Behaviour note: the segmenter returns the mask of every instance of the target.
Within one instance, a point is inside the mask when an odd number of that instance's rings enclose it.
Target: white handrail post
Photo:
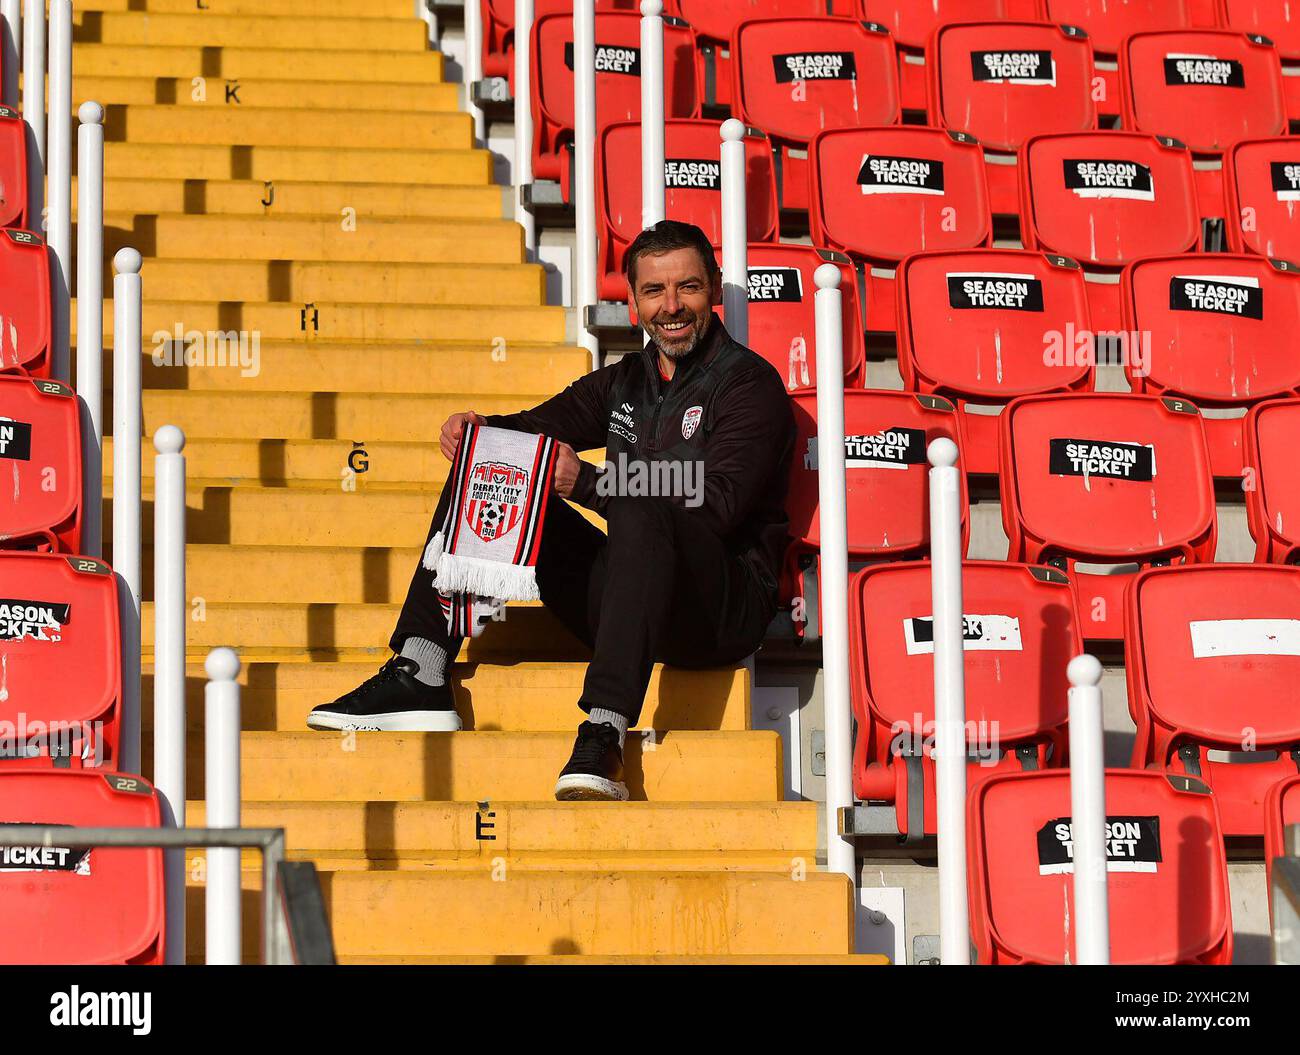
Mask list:
[[[21,63],[21,0],[4,0],[0,5],[0,18],[4,22],[0,29],[0,72],[4,76],[0,85],[0,102],[13,108],[19,108],[19,75]]]
[[[1074,877],[1073,882],[1075,913],[1075,963],[1083,965],[1106,965],[1110,964],[1104,753],[1104,732],[1101,689],[1102,666],[1094,656],[1082,654],[1073,658],[1067,666],[1070,762],[1071,814]]]
[[[534,132],[531,109],[531,51],[530,40],[534,17],[534,0],[515,0],[514,96],[513,101],[515,133],[514,151],[515,219],[523,229],[527,260],[536,261],[537,240],[535,216],[524,206],[522,190],[533,182],[532,155]]]
[[[233,649],[221,647],[210,651],[204,664],[209,680],[205,688],[205,775],[206,825],[211,828],[238,828],[240,824],[240,726],[239,658]],[[240,849],[224,847],[208,849],[205,916],[205,962],[210,965],[239,965],[242,959],[241,876]]]
[[[141,461],[142,407],[141,384],[141,256],[134,248],[123,248],[114,256],[114,371],[113,400],[114,432],[113,519],[113,563],[121,585],[123,706],[120,771],[139,774],[141,762],[140,734],[141,598]]]
[[[664,36],[662,0],[641,0],[641,137],[642,227],[647,228],[665,218]]]
[[[22,113],[27,125],[28,229],[44,232],[44,179],[46,159],[46,25],[44,0],[26,0],[24,19],[23,68],[23,98]]]
[[[186,826],[186,706],[185,702],[186,652],[185,550],[186,497],[185,436],[180,428],[167,424],[155,432],[154,600],[154,784],[165,806],[164,825],[182,828]],[[185,964],[185,851],[169,850],[165,856],[166,924],[166,963],[179,965]]]
[[[587,310],[597,302],[597,242],[594,180],[596,123],[595,80],[594,0],[574,0],[574,56],[575,130],[574,149],[575,167],[572,193],[575,207],[575,259],[574,296],[579,344],[590,353],[593,370],[600,366],[598,341],[587,327]]]
[[[466,107],[474,122],[475,138],[478,143],[486,143],[486,125],[484,112],[474,99],[474,89],[483,79],[482,53],[483,45],[483,33],[481,0],[465,0],[464,16],[465,58],[463,73]]]
[[[847,515],[845,473],[841,271],[830,263],[816,269],[815,324],[817,387],[817,456],[820,536],[820,585],[823,688],[825,714],[827,871],[845,874],[857,886],[855,845],[841,835],[841,811],[853,807],[852,770],[852,722],[849,692]]]
[[[723,304],[726,329],[734,340],[743,345],[748,344],[748,272],[747,257],[748,247],[746,187],[745,126],[739,119],[731,118],[724,122],[721,129],[722,233]]]
[[[71,228],[72,25],[72,0],[50,0],[49,6],[48,239],[52,257],[51,280],[52,285],[51,340],[52,378],[70,381],[70,284],[72,272]]]
[[[98,103],[89,101],[79,107],[80,127],[78,133],[77,319],[77,356],[76,387],[82,403],[82,466],[83,472],[82,553],[96,558],[102,555],[103,345],[103,222],[104,110]]]
[[[930,475],[929,479],[934,667],[936,791],[937,805],[941,964],[970,964],[965,812],[967,777],[967,758],[965,725],[960,506],[960,483],[957,446],[951,439],[938,438],[929,445]]]

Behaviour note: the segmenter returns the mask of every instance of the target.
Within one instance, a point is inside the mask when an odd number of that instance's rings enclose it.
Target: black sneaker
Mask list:
[[[420,667],[414,660],[395,655],[380,668],[379,672],[334,702],[316,707],[307,718],[307,727],[318,730],[415,731],[441,732],[459,731],[462,727],[450,685],[430,688],[414,678]]]
[[[561,772],[555,787],[556,800],[606,800],[625,801],[630,797],[624,779],[623,759],[618,732],[612,724],[584,721],[580,726],[570,760]]]

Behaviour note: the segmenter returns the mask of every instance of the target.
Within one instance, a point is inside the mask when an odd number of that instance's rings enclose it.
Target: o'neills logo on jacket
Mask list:
[[[854,52],[809,52],[773,55],[773,62],[776,82],[783,83],[811,80],[856,80],[856,62]]]
[[[633,76],[639,77],[641,73],[639,48],[624,46],[603,45],[597,44],[595,51],[595,72]],[[565,42],[565,66],[570,70],[574,70],[574,46],[572,42]]]
[[[471,467],[465,504],[465,522],[483,541],[492,541],[507,535],[517,524],[521,516],[528,486],[528,472],[518,467],[494,462],[479,462]]]
[[[1263,293],[1257,278],[1241,276],[1173,276],[1170,285],[1170,310],[1200,312],[1238,316],[1259,320],[1263,320]]]
[[[0,640],[14,641],[28,639],[52,642],[60,640],[62,629],[69,619],[70,605],[50,602],[16,599],[0,598]]]
[[[903,193],[943,195],[945,190],[943,162],[929,159],[877,155],[864,155],[857,178],[862,194],[888,194]]]
[[[720,160],[702,159],[666,159],[665,164],[665,188],[670,189],[699,189],[713,191],[720,191],[721,178]]]
[[[950,307],[957,309],[1011,310],[1040,312],[1044,311],[1042,281],[1031,275],[1008,273],[950,273],[946,276]]]
[[[1065,186],[1081,198],[1124,198],[1150,201],[1155,199],[1151,168],[1141,163],[1125,160],[1083,159],[1065,159],[1063,163]]]
[[[1169,54],[1163,60],[1166,85],[1174,86],[1201,85],[1241,88],[1245,87],[1243,65],[1235,60],[1223,60],[1211,56],[1176,54]]]
[[[1050,50],[1018,50],[1014,51],[975,51],[970,54],[973,79],[977,82],[1034,85],[1052,85],[1056,84],[1054,59]]]

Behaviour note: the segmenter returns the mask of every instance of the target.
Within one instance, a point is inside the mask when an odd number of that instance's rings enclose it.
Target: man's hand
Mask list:
[[[554,490],[562,497],[569,498],[577,481],[581,463],[577,455],[569,445],[562,443],[556,443],[557,454],[554,481]]]
[[[486,425],[486,419],[472,411],[454,414],[448,418],[442,427],[440,438],[440,448],[443,455],[450,461],[454,459],[457,447],[463,433],[464,423],[468,420],[479,426]]]

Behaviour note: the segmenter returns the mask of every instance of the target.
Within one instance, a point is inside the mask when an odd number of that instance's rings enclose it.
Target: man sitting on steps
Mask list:
[[[553,489],[561,496],[597,512],[607,520],[607,536],[565,502],[548,502],[535,572],[544,605],[593,650],[579,705],[588,714],[554,791],[558,799],[627,799],[622,750],[626,732],[637,721],[654,662],[695,669],[735,663],[756,650],[777,608],[777,576],[788,536],[784,503],[795,432],[791,404],[778,372],[754,352],[732,340],[712,308],[721,302],[721,278],[710,243],[699,227],[665,220],[642,232],[627,250],[625,269],[637,315],[650,341],[643,351],[583,377],[530,411],[482,417],[471,411],[452,415],[441,429],[441,451],[451,461],[465,421],[551,436],[559,446]],[[310,728],[449,731],[461,728],[447,674],[462,641],[450,638],[432,573],[418,566],[390,644],[396,655],[357,689],[311,712]],[[602,468],[580,460],[575,452],[603,447],[607,457]],[[429,535],[443,523],[452,490],[445,487]],[[677,481],[667,489],[652,486],[654,479]]]

